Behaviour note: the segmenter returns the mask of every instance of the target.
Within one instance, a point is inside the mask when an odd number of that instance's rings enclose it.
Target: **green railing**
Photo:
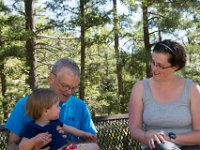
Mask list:
[[[2,125],[0,125],[0,150],[5,150],[7,145],[8,134],[8,130],[4,129]]]
[[[93,120],[98,131],[98,143],[101,149],[102,150],[140,150],[141,148],[141,146],[139,142],[135,140],[132,140],[130,134],[128,126],[128,114],[121,114],[123,115],[104,116],[97,117],[93,117]]]
[[[130,134],[128,127],[128,114],[124,114],[120,115],[106,116],[93,117],[93,120],[98,131],[98,143],[100,147],[101,150],[141,150],[141,146],[139,142],[135,140],[132,140]],[[5,129],[0,124],[0,140],[1,138],[0,145],[0,150],[5,150],[6,148],[7,143],[8,131]]]

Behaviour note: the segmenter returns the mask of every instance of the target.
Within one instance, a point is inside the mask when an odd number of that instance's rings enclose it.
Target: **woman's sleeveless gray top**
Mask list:
[[[144,102],[143,121],[143,127],[145,131],[152,130],[160,131],[164,131],[167,135],[169,131],[170,132],[179,133],[183,133],[192,131],[192,120],[190,108],[190,97],[189,99],[190,93],[190,89],[192,82],[191,80],[185,78],[185,82],[183,90],[181,96],[177,99],[171,102],[167,103],[160,103],[154,99],[150,87],[148,83],[148,79],[144,79],[143,81],[144,87],[143,104]]]

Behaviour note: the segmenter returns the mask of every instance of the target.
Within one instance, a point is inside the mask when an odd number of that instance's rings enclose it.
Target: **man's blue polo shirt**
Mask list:
[[[78,129],[82,130],[86,132],[89,132],[93,134],[97,133],[97,131],[91,118],[91,116],[88,108],[84,101],[83,101],[80,99],[73,96],[71,96],[66,102],[60,103],[61,108],[60,115],[59,119],[65,124],[72,126]],[[16,104],[5,126],[5,128],[6,128],[17,135],[20,136],[20,133],[24,126],[31,120],[30,117],[28,117],[25,111],[25,105],[28,97],[27,96],[25,97],[20,99]],[[69,135],[67,135],[67,138],[75,142],[79,142],[80,139],[76,137]]]

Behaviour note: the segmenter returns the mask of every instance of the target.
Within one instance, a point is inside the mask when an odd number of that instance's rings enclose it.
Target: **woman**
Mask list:
[[[151,64],[152,72],[152,77],[148,79],[145,79],[136,83],[133,87],[130,99],[129,108],[129,126],[132,138],[139,140],[142,144],[142,149],[163,149],[167,150],[172,149],[193,149],[191,150],[199,149],[200,139],[200,86],[188,79],[181,77],[176,74],[176,71],[181,70],[185,66],[186,60],[186,54],[183,46],[176,42],[169,40],[165,40],[160,42],[155,45],[152,54],[152,60]]]

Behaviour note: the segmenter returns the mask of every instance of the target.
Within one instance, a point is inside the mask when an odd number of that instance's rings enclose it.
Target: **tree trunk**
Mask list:
[[[79,93],[80,97],[80,98],[84,100],[85,94],[85,56],[86,58],[85,54],[86,56],[85,51],[86,46],[85,43],[85,16],[84,18],[85,14],[84,15],[85,11],[84,9],[85,1],[81,0],[80,0],[80,4],[81,18],[81,38],[80,36],[81,42],[81,74],[80,89]]]
[[[151,56],[151,47],[149,39],[149,32],[148,23],[149,25],[148,20],[148,6],[143,3],[142,7],[143,15],[143,24],[144,40],[145,52],[146,62],[145,60],[146,66],[146,77],[150,77],[151,75],[151,69],[149,64]]]
[[[1,87],[2,99],[3,97],[2,102],[3,113],[4,117],[2,118],[8,118],[8,111],[7,107],[8,101],[6,99],[7,85],[6,76],[4,70],[4,63],[3,59],[4,59],[6,58],[2,58],[0,61],[0,75]],[[3,47],[4,43],[3,40],[1,32],[2,33],[1,31],[0,31],[0,47]]]
[[[5,97],[7,89],[6,83],[6,79],[4,71],[4,65],[3,61],[0,65],[0,72],[1,84],[1,88],[2,96]]]
[[[117,78],[118,82],[118,94],[120,102],[120,111],[121,113],[125,113],[125,107],[126,107],[124,99],[124,85],[122,75],[122,64],[120,55],[119,46],[119,34],[118,36],[119,32],[118,20],[117,11],[117,0],[113,0],[113,4],[114,20],[114,44],[116,59]]]
[[[25,13],[26,27],[26,31],[32,35],[28,37],[26,41],[26,61],[28,68],[28,77],[27,81],[26,81],[28,85],[29,85],[32,90],[34,89],[36,85],[35,84],[36,79],[35,78],[35,43],[34,30],[33,13],[33,0],[25,0]]]
[[[8,102],[6,98],[6,93],[7,89],[6,78],[4,71],[4,64],[2,61],[0,64],[0,75],[1,83],[1,87],[2,99],[3,97],[2,102],[3,113],[4,117],[2,118],[8,118],[8,111],[7,106]]]

